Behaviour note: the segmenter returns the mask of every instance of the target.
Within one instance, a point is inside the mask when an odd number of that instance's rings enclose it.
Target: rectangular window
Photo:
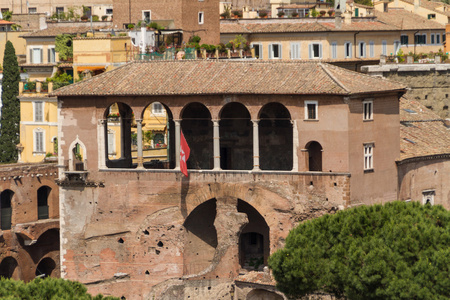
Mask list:
[[[373,152],[374,144],[372,143],[368,144],[364,144],[364,170],[373,170]]]
[[[64,13],[64,7],[56,7],[56,14],[58,15]]]
[[[269,59],[281,59],[281,44],[270,44],[269,47]]]
[[[199,12],[198,15],[198,24],[204,24],[204,14],[203,12]]]
[[[436,36],[436,44],[440,44],[441,43],[440,38],[440,33],[437,33]]]
[[[42,49],[40,48],[30,48],[30,63],[35,64],[43,63],[42,62]]]
[[[371,100],[367,100],[363,101],[363,120],[373,120],[373,101]]]
[[[365,58],[366,56],[366,43],[364,42],[359,42],[359,57],[361,58]]]
[[[34,103],[34,121],[37,122],[43,122],[44,120],[43,116],[44,114],[44,103],[39,101],[35,102]]]
[[[446,40],[446,33],[443,33],[442,38],[442,39],[443,44]]]
[[[431,44],[435,44],[435,35],[436,34],[432,33],[430,35],[430,42]]]
[[[48,48],[48,63],[54,63],[56,62],[55,55],[55,48]]]
[[[153,114],[164,114],[164,112],[163,105],[161,103],[157,102],[153,103],[153,105],[152,110]]]
[[[382,52],[381,54],[386,56],[387,54],[387,41],[383,40],[382,43]]]
[[[375,55],[374,47],[375,45],[373,41],[370,41],[369,44],[369,57],[374,57]]]
[[[400,41],[402,45],[408,45],[408,36],[406,35],[401,35],[401,37]]]
[[[9,11],[9,8],[1,8],[1,12],[2,14]]]
[[[106,10],[106,14],[111,15],[113,14],[113,9],[111,8],[107,8]],[[149,19],[150,21],[150,18]]]
[[[305,120],[318,120],[318,102],[316,101],[305,101]]]
[[[332,59],[336,59],[337,57],[337,44],[338,43],[334,42],[331,45],[331,55]]]
[[[151,10],[142,10],[142,20],[146,21],[144,22],[146,23],[150,23],[151,21]]]
[[[300,59],[300,43],[291,43],[290,46],[290,58],[293,59]]]
[[[35,152],[41,152],[39,153],[45,152],[44,145],[44,132],[42,131],[36,131],[35,134]]]
[[[352,43],[350,42],[345,42],[344,44],[345,58],[352,58]]]
[[[32,14],[33,13],[37,13],[37,8],[35,7],[29,7],[28,9],[28,13]]]
[[[436,14],[428,14],[428,19],[436,19]]]
[[[309,44],[309,58],[312,59],[321,59],[322,57],[322,44],[320,43],[313,43]]]
[[[435,190],[427,190],[422,192],[423,198],[423,202],[421,202],[425,205],[426,204],[434,205]]]
[[[262,52],[262,45],[260,44],[252,44],[255,54],[255,58],[260,59],[264,58],[263,57]]]
[[[415,37],[415,43],[418,44],[426,44],[426,34],[416,34]]]

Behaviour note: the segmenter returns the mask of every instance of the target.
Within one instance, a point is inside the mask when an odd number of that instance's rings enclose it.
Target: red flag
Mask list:
[[[187,177],[188,177],[187,165],[187,161],[189,157],[190,153],[190,149],[186,141],[182,131],[181,130],[180,147],[180,168],[182,173]]]

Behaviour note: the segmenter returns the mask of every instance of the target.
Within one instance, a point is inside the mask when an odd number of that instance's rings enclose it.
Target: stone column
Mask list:
[[[138,165],[137,167],[138,169],[142,169],[144,168],[143,163],[143,155],[142,128],[142,119],[136,119],[137,129],[137,161]]]
[[[259,120],[252,120],[253,126],[253,171],[260,171],[260,165],[259,146]]]
[[[99,120],[98,121],[98,138],[99,136],[98,145],[98,163],[99,169],[105,169],[106,167],[106,159],[108,158],[107,149],[107,119],[101,119]]]
[[[221,170],[220,165],[220,145],[219,126],[219,120],[212,120],[213,122],[213,147],[214,165],[213,170],[217,171]]]
[[[180,139],[181,133],[180,135],[181,125],[181,120],[174,120],[175,124],[175,166],[175,170],[180,170]]]
[[[292,171],[298,172],[298,160],[297,149],[299,146],[298,132],[297,127],[297,123],[295,120],[291,120],[292,127],[293,133],[293,166]]]

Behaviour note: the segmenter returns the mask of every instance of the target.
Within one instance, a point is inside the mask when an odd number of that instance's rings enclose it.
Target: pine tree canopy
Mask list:
[[[19,135],[20,131],[20,104],[18,99],[20,75],[17,59],[14,48],[11,42],[7,41],[5,48],[3,64],[2,97],[2,103],[0,123],[0,163],[12,163],[17,161],[17,151],[16,146],[20,141]]]
[[[301,224],[290,232],[287,238],[285,247],[274,253],[269,260],[269,265],[277,282],[278,289],[291,297],[298,297],[317,292],[324,292],[348,299],[450,299],[450,213],[441,206],[422,205],[417,202],[392,202],[384,205],[364,206],[341,211],[333,215],[327,215]]]

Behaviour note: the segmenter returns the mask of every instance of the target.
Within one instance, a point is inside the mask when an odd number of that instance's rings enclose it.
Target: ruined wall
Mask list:
[[[26,281],[32,280],[37,275],[45,274],[54,277],[60,277],[59,266],[60,262],[59,255],[59,196],[58,187],[54,180],[57,176],[57,169],[55,164],[11,164],[0,167],[0,192],[12,191],[11,206],[11,216],[10,229],[0,230],[0,275]],[[42,187],[50,188],[48,195],[48,217],[39,219],[38,199],[37,190]],[[2,221],[6,221],[5,207],[2,207]]]
[[[450,181],[450,162],[447,156],[441,158],[414,160],[410,160],[403,163],[398,166],[399,180],[398,178],[399,192],[399,199],[402,200],[423,201],[423,191],[434,191],[434,205],[443,205],[446,209],[450,209],[450,185],[448,184]]]
[[[63,278],[79,280],[87,285],[90,292],[124,296],[128,299],[150,299],[154,296],[159,299],[186,299],[189,294],[194,300],[201,295],[202,299],[229,299],[230,283],[238,275],[241,268],[239,264],[239,235],[249,221],[247,214],[238,211],[238,200],[243,201],[254,208],[264,219],[270,229],[269,237],[270,253],[283,246],[285,238],[290,230],[299,222],[344,208],[348,194],[349,176],[344,174],[307,174],[303,173],[285,174],[270,173],[252,174],[241,172],[227,174],[215,172],[191,172],[188,180],[175,171],[104,171],[88,177],[89,187],[67,181],[61,182],[62,218]],[[216,233],[216,242],[211,243],[211,234],[204,236],[202,231],[185,225],[186,220],[197,212],[215,214],[206,224],[213,225]],[[190,247],[191,233],[196,234],[197,247]],[[201,219],[196,218],[200,224],[205,224]],[[194,283],[202,279],[204,283]]]
[[[404,83],[410,88],[406,95],[411,99],[417,100],[432,110],[443,118],[449,118],[450,114],[449,110],[450,100],[449,96],[450,94],[450,70],[429,70],[431,71],[413,72],[385,73],[385,77],[392,80]]]

